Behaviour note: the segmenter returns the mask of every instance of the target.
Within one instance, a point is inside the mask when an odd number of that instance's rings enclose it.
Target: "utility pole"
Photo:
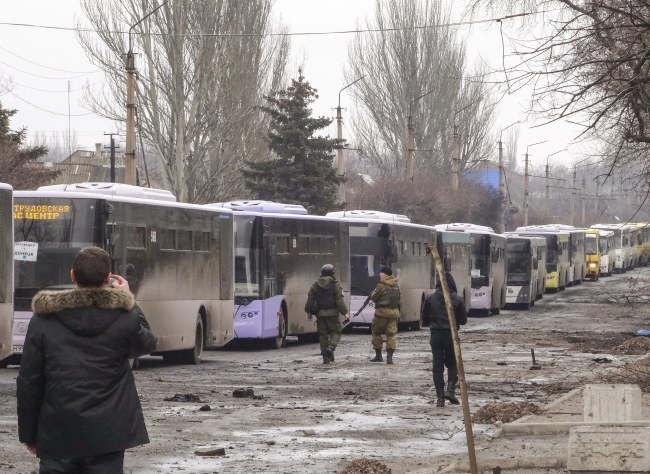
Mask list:
[[[412,180],[414,176],[414,165],[413,160],[414,146],[414,127],[411,113],[409,112],[407,124],[407,149],[406,172],[406,180]]]
[[[110,146],[104,148],[110,148],[110,182],[114,184],[116,179],[115,174],[115,149],[117,148],[113,136],[117,134],[114,133],[104,133],[105,137],[106,135],[110,136]]]
[[[342,88],[339,92],[337,109],[337,138],[339,141],[339,146],[337,150],[337,171],[338,175],[341,180],[338,190],[338,197],[339,203],[344,204],[346,200],[345,178],[346,170],[343,148],[342,121],[341,94],[343,90],[353,85],[365,77],[364,75]]]
[[[505,172],[503,160],[502,132],[515,125],[521,122],[517,121],[500,130],[498,149],[499,163],[498,161],[499,170],[498,199],[497,233],[505,233],[505,220],[504,216],[505,210],[505,199],[506,195],[505,188]]]
[[[595,210],[595,215],[597,219],[599,219],[600,213],[600,207],[599,186],[599,180],[597,176],[596,179],[596,189]]]
[[[454,123],[452,142],[452,189],[457,192],[459,185],[459,179],[458,175],[459,171],[460,151],[460,137],[458,131],[458,127],[456,123]]]
[[[523,200],[524,218],[524,227],[528,226],[528,212],[529,178],[529,157],[528,153],[525,154],[524,177],[524,196]]]
[[[124,158],[125,162],[125,184],[136,185],[136,161],[135,146],[136,142],[135,137],[135,86],[136,72],[133,49],[132,48],[132,32],[136,26],[164,6],[170,0],[164,0],[150,12],[140,19],[129,28],[128,35],[128,50],[125,56],[125,68],[127,76],[127,87],[126,106],[127,110],[126,119],[126,138]]]
[[[576,165],[574,165],[573,172],[573,176],[571,189],[570,210],[570,221],[571,225],[575,225],[575,196],[576,174]]]
[[[524,183],[524,197],[523,201],[524,221],[524,226],[528,226],[528,218],[529,196],[529,156],[528,151],[530,147],[540,144],[544,143],[548,140],[544,140],[527,146],[525,157]]]
[[[546,157],[545,174],[545,210],[547,217],[550,212],[550,194],[549,190],[550,186],[549,181],[550,179],[549,174],[550,176],[549,159],[550,157],[567,150],[567,148],[562,149],[551,154]]]
[[[503,156],[503,151],[502,142],[500,136],[498,144],[498,159],[499,173],[498,196],[498,204],[499,208],[497,222],[497,233],[503,234],[505,232],[504,213],[503,211],[504,207],[505,194]]]
[[[136,72],[134,62],[134,55],[132,50],[128,50],[126,57],[127,89],[126,106],[127,111],[126,120],[126,138],[124,158],[125,162],[125,184],[136,185],[135,126],[135,80]]]
[[[547,159],[545,169],[545,208],[546,214],[548,217],[550,210],[550,198],[549,187],[550,189],[549,180],[549,171],[548,156]]]
[[[341,112],[340,101],[337,107],[337,138],[339,142],[337,150],[337,171],[338,177],[342,180],[339,184],[338,191],[338,200],[340,204],[344,203],[346,198],[345,193],[345,185],[344,181],[345,175],[345,165],[343,152],[342,123],[342,116]]]
[[[586,188],[586,183],[584,174],[583,173],[582,182],[582,193],[581,214],[581,226],[584,227],[585,225],[585,210]]]

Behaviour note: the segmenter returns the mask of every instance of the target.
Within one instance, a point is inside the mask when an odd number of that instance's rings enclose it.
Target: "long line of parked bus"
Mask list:
[[[562,225],[528,226],[500,236],[489,227],[458,223],[431,226],[414,224],[405,216],[367,210],[331,212],[324,216],[311,215],[301,206],[259,201],[236,201],[204,205],[182,204],[170,192],[112,183],[82,183],[41,187],[35,191],[12,191],[10,186],[0,185],[0,217],[2,221],[2,247],[0,251],[0,366],[18,362],[31,313],[31,299],[38,290],[72,288],[68,270],[77,251],[91,245],[102,247],[110,253],[114,272],[126,277],[158,340],[155,354],[170,362],[198,364],[205,349],[220,348],[234,339],[255,339],[280,349],[289,335],[308,340],[316,339],[316,324],[303,311],[309,288],[325,263],[334,264],[352,316],[359,310],[377,283],[380,266],[390,265],[399,281],[402,299],[400,329],[419,329],[424,298],[435,288],[436,271],[427,249],[435,245],[471,313],[479,315],[497,314],[508,305],[529,308],[545,293],[561,291],[588,278],[595,279],[648,263],[650,252],[650,229],[648,224],[598,224],[588,230]],[[350,325],[370,326],[374,310],[370,303]]]

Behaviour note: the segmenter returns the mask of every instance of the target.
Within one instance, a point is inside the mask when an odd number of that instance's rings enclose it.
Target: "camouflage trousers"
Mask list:
[[[375,350],[381,350],[383,345],[383,340],[382,335],[386,334],[386,350],[396,350],[396,341],[395,336],[398,330],[397,318],[373,317],[373,319],[371,328],[372,340],[372,345]]]
[[[321,317],[317,317],[317,331],[318,331],[321,354],[325,355],[327,351],[334,351],[338,344],[341,338],[342,326],[338,314],[337,316]]]

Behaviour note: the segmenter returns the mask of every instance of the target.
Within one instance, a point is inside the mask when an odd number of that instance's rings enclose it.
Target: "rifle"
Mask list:
[[[344,327],[345,327],[349,324],[350,324],[352,318],[359,316],[365,307],[370,303],[371,299],[372,293],[370,294],[364,302],[360,309],[354,314],[346,320],[343,326]]]

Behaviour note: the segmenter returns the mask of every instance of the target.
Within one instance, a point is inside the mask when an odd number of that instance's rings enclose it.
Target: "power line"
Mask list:
[[[4,62],[0,61],[0,64],[24,74],[44,79],[57,80],[68,80],[86,76],[90,74],[85,74],[66,77],[59,77],[45,76],[33,73],[28,72]],[[96,72],[104,72],[99,70]],[[91,73],[92,75],[96,73]]]
[[[495,18],[480,20],[472,20],[455,22],[441,23],[409,27],[381,28],[375,28],[361,29],[302,32],[256,33],[185,33],[181,35],[169,35],[170,36],[205,37],[261,37],[315,36],[386,32],[418,30],[436,28],[463,26],[475,25],[498,22],[547,12],[546,10],[541,12],[526,12]],[[24,23],[4,22],[0,22],[0,26],[7,26],[31,28],[47,29],[63,31],[75,31],[97,33],[95,29],[89,28],[65,27]],[[141,32],[142,35],[159,36],[164,36],[169,34],[164,33]],[[127,34],[127,31],[111,31],[112,34]]]
[[[2,50],[22,60],[38,66],[44,68],[56,71],[61,72],[76,74],[89,74],[99,72],[99,70],[87,71],[72,71],[60,69],[44,65],[21,56],[7,49],[0,46],[0,50]]]
[[[30,102],[11,91],[6,92],[19,100],[41,111],[55,115],[69,117],[67,116],[79,117],[93,115],[93,112],[86,113],[82,114],[73,114],[61,113],[48,110]]]

